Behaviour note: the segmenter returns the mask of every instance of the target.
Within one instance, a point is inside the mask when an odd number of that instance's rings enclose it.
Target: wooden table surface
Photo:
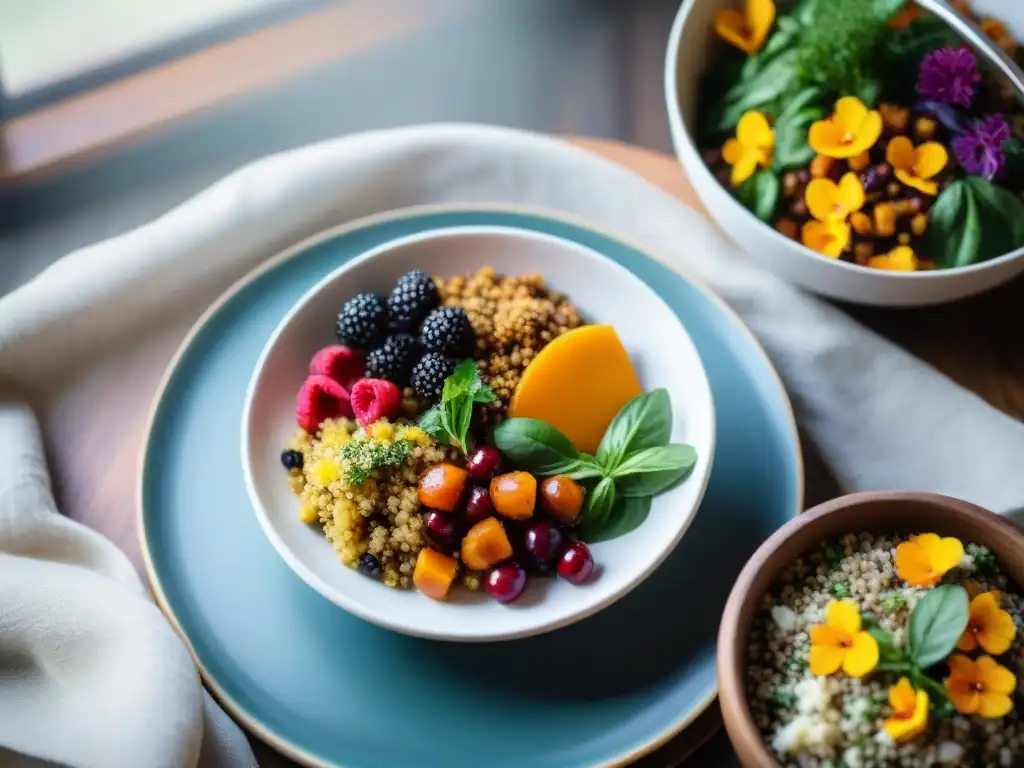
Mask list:
[[[135,485],[147,413],[158,383],[178,341],[170,336],[164,345],[151,345],[145,360],[136,363],[116,381],[98,383],[103,392],[89,396],[88,408],[68,409],[61,422],[60,441],[50,440],[52,470],[59,500],[66,513],[107,535],[126,551],[141,571],[141,560],[135,528]],[[915,353],[1001,409],[1019,417],[1024,411],[1024,346],[1017,340],[1024,309],[1020,301],[1021,281],[981,297],[942,308],[910,310],[853,309],[851,314]],[[674,158],[652,151],[604,140],[574,139],[581,146],[627,167],[670,194],[699,209],[694,193]],[[682,737],[640,763],[647,768],[674,766],[701,741],[708,741],[687,761],[687,765],[730,768],[737,765],[721,732],[715,706]],[[814,455],[807,457],[809,505],[824,499],[836,490]],[[257,743],[257,754],[263,766],[282,766],[291,764]],[[122,425],[115,436],[111,434],[111,423]]]

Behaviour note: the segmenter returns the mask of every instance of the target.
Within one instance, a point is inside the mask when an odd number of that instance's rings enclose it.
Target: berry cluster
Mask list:
[[[369,378],[389,381],[399,387],[412,386],[417,395],[428,401],[435,401],[441,396],[444,381],[454,370],[457,360],[471,355],[477,343],[469,318],[463,309],[440,306],[440,297],[433,279],[423,271],[412,270],[401,277],[386,300],[373,293],[361,293],[346,302],[337,319],[336,334],[341,344],[353,349],[365,351],[365,375]]]

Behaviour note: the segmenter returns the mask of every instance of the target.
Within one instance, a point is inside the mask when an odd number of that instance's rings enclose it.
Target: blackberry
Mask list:
[[[440,297],[435,283],[428,274],[420,270],[413,270],[402,276],[388,298],[387,305],[393,329],[404,331],[412,331],[419,325],[429,312],[440,304]]]
[[[420,343],[425,349],[441,353],[449,357],[462,358],[470,355],[475,345],[475,335],[466,311],[459,307],[442,307],[432,311],[424,321],[420,329]]]
[[[369,349],[375,347],[382,341],[387,329],[388,319],[387,308],[380,297],[371,293],[361,293],[346,302],[337,319],[336,332],[337,338],[342,344],[359,349]]]
[[[429,401],[436,401],[442,394],[444,382],[454,371],[456,366],[456,361],[437,352],[427,352],[413,368],[411,379],[412,387],[419,396]]]
[[[413,366],[418,360],[419,349],[415,338],[411,334],[400,333],[388,337],[383,346],[377,348],[368,353],[365,363],[366,369],[366,377],[384,379],[392,382],[401,388],[408,385]]]
[[[381,568],[379,560],[373,554],[365,553],[358,560],[359,570],[365,575],[371,578],[379,579],[381,575]]]
[[[304,461],[302,452],[294,450],[284,450],[281,455],[281,461],[283,466],[288,470],[295,469],[302,469]]]

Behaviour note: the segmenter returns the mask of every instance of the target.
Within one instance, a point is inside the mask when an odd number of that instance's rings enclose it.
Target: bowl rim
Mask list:
[[[909,503],[930,505],[937,511],[973,518],[1002,534],[1017,539],[1024,548],[1024,532],[1008,519],[969,501],[941,494],[921,491],[862,491],[844,495],[822,503],[795,517],[776,531],[758,548],[745,565],[733,586],[723,612],[717,640],[716,660],[719,696],[727,723],[727,733],[732,744],[739,742],[754,752],[759,768],[784,768],[769,748],[754,721],[745,685],[743,656],[747,637],[740,630],[739,616],[752,601],[759,601],[764,595],[753,589],[756,579],[781,547],[800,530],[818,524],[821,520],[841,511],[870,504],[886,503],[895,505]]]
[[[480,643],[499,642],[541,635],[574,624],[611,606],[646,581],[673,552],[699,513],[713,470],[717,433],[714,399],[704,362],[684,325],[677,319],[679,331],[691,346],[699,366],[697,372],[702,385],[709,428],[703,474],[698,477],[691,476],[685,481],[699,483],[687,516],[644,568],[602,599],[558,617],[512,630],[487,630],[472,634],[411,624],[401,618],[366,609],[364,605],[348,596],[345,590],[324,581],[285,542],[277,531],[257,489],[251,456],[251,426],[253,408],[267,360],[284,332],[315,298],[351,270],[372,259],[409,245],[446,237],[482,235],[513,235],[567,246],[621,273],[623,278],[633,281],[655,301],[665,305],[664,300],[646,283],[627,269],[597,250],[552,234],[521,229],[510,225],[448,225],[394,239],[369,249],[336,268],[320,279],[301,296],[281,319],[267,339],[251,374],[243,402],[240,435],[241,464],[246,489],[259,525],[274,548],[296,575],[325,598],[351,614],[383,628],[412,637],[453,642]],[[322,232],[315,242],[326,242],[337,230]]]
[[[730,195],[730,201],[760,228],[763,236],[768,237],[775,246],[789,248],[803,257],[834,265],[838,269],[851,274],[872,276],[876,279],[890,278],[899,281],[915,281],[922,282],[947,280],[956,275],[980,273],[1024,257],[1024,245],[1014,250],[975,264],[923,271],[871,270],[856,264],[823,256],[804,245],[783,235],[753,214]],[[677,74],[683,31],[698,0],[684,0],[677,12],[670,30],[664,66],[664,93],[671,133],[677,156],[686,168],[688,174],[700,173],[701,181],[722,187],[701,159],[696,165],[700,167],[695,169],[688,166],[680,155],[678,143],[683,142],[687,150],[700,160],[701,151],[683,120],[679,103]],[[700,185],[694,183],[695,190]]]

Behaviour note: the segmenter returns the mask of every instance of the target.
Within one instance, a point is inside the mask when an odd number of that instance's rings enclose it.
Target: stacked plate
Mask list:
[[[695,720],[715,699],[715,637],[724,601],[743,563],[766,537],[801,509],[803,480],[798,441],[790,405],[775,372],[749,332],[716,297],[634,246],[575,221],[524,211],[436,209],[403,211],[362,221],[323,234],[266,264],[224,295],[198,323],[171,366],[153,414],[140,483],[140,527],[152,586],[163,608],[189,643],[208,685],[241,723],[284,753],[305,764],[364,768],[412,766],[543,768],[626,764],[667,743]],[[346,263],[369,253],[384,254],[392,242],[463,229],[495,228],[596,253],[654,292],[685,330],[703,367],[714,403],[714,462],[688,502],[694,507],[663,531],[651,519],[617,541],[634,543],[651,568],[624,566],[607,591],[580,597],[586,608],[530,620],[539,600],[516,612],[518,629],[458,639],[518,638],[507,642],[457,643],[423,637],[445,637],[413,614],[382,622],[346,602],[277,552],[283,542],[265,534],[247,492],[246,475],[253,458],[242,456],[243,402],[268,343],[297,304]],[[467,602],[459,611],[512,609]],[[661,549],[648,558],[644,528]],[[622,564],[625,548],[610,559]],[[589,276],[577,277],[584,293]]]

